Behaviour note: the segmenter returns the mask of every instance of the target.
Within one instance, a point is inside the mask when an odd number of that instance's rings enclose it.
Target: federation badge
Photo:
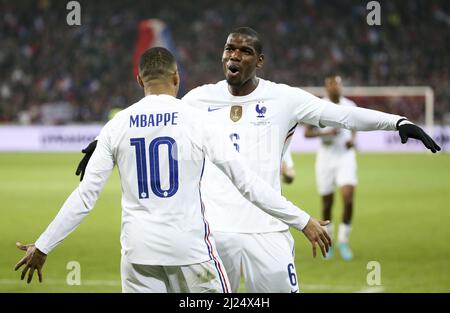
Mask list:
[[[267,108],[265,106],[261,106],[261,108],[259,103],[258,103],[255,108],[256,111],[258,115],[257,114],[257,118],[264,118],[265,116],[266,111],[267,113]]]
[[[234,122],[236,122],[241,119],[242,115],[242,106],[235,105],[231,107],[230,112],[230,119]]]

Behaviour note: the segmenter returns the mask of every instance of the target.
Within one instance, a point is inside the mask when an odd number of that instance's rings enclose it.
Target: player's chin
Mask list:
[[[240,77],[233,76],[229,75],[226,76],[226,80],[228,84],[228,85],[235,86],[241,86],[243,82],[242,81]]]

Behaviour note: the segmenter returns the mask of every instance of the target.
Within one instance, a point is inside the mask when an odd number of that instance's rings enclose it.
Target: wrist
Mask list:
[[[39,249],[36,247],[36,252],[42,256],[47,256],[47,254],[43,252]]]
[[[298,228],[297,229],[301,231],[304,231],[306,227],[310,221],[311,220],[311,216],[308,213],[304,212],[303,219],[301,223],[300,223]]]
[[[407,124],[414,124],[411,122],[406,118],[402,118],[398,120],[396,124],[396,129],[398,130],[400,126]]]
[[[46,248],[42,247],[39,241],[39,240],[34,244],[36,249],[39,253],[40,254],[45,255],[45,256],[50,252],[49,249],[44,249]]]

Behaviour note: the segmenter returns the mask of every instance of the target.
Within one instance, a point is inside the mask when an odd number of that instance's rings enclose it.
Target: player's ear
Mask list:
[[[257,62],[256,67],[259,69],[263,67],[265,58],[264,54],[260,54],[258,57],[258,58]]]
[[[144,88],[144,85],[141,78],[139,74],[136,76],[136,79],[138,83],[140,86],[140,87]]]
[[[175,72],[173,76],[173,82],[176,92],[177,94],[179,89],[180,83],[180,78],[178,70],[175,70]]]
[[[176,70],[173,75],[172,80],[173,78],[173,84],[176,86],[178,86],[180,82],[180,78],[179,75],[178,70]]]

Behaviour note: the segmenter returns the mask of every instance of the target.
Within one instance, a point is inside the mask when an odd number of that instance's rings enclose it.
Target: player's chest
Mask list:
[[[281,112],[280,111],[276,104],[262,100],[255,100],[243,103],[223,102],[208,103],[204,106],[211,117],[220,122],[231,127],[240,128],[262,128],[274,126],[280,123]]]

